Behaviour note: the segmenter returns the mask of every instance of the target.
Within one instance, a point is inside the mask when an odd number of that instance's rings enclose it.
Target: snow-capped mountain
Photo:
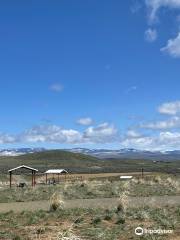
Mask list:
[[[40,152],[44,151],[46,149],[42,148],[15,148],[11,149],[1,149],[0,152],[0,156],[17,156],[29,153]]]
[[[72,149],[65,149],[65,150],[76,153],[81,153],[97,157],[103,159],[103,158],[124,159],[141,159],[160,160],[180,160],[180,150],[168,151],[162,151],[164,152],[158,151],[153,151],[139,150],[131,148],[125,148],[117,150],[101,149],[96,149],[78,148],[74,148]]]
[[[73,148],[71,149],[65,149],[65,150],[76,153],[81,153],[91,155],[102,157],[109,157],[107,156],[112,157],[112,156],[115,157],[115,156],[119,157],[120,155],[133,154],[146,153],[144,152],[148,153],[148,151],[143,151],[131,148],[126,148],[117,150],[103,149],[95,149],[79,148]],[[149,153],[151,153],[150,151]]]
[[[143,159],[159,161],[164,161],[180,160],[180,150],[166,151],[160,152],[162,151],[147,151],[139,150],[131,148],[125,148],[117,150],[105,149],[98,149],[78,148],[74,148],[70,149],[60,149],[58,150],[63,150],[75,153],[80,153],[93,156],[102,159]],[[44,148],[14,148],[12,149],[1,149],[0,152],[0,156],[17,156],[30,153],[41,152],[48,150]]]

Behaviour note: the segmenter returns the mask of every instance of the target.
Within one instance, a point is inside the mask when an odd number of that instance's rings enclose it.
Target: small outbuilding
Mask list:
[[[48,175],[49,175],[53,176],[53,181],[55,181],[55,177],[54,176],[57,175],[58,177],[58,183],[60,180],[60,175],[64,175],[66,180],[66,176],[68,173],[69,172],[64,169],[50,169],[45,172],[46,176],[46,185],[48,181]]]
[[[34,187],[36,183],[35,179],[36,173],[37,171],[38,173],[38,170],[34,168],[24,165],[20,165],[22,166],[19,166],[15,168],[9,170],[8,173],[9,171],[10,181],[10,189],[12,186],[12,176],[13,172],[14,172],[21,169],[25,169],[31,171],[32,175],[32,187]]]
[[[120,176],[120,179],[125,180],[130,180],[134,177],[132,176]]]

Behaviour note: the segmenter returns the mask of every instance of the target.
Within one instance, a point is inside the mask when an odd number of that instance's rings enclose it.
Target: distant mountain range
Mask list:
[[[80,153],[96,157],[102,159],[143,159],[159,161],[166,161],[171,160],[169,161],[176,160],[180,160],[180,150],[168,151],[160,152],[162,151],[147,151],[139,150],[131,148],[125,148],[117,150],[102,149],[98,149],[78,148],[74,148],[70,149],[61,149],[67,151],[74,153]],[[26,154],[30,153],[41,152],[48,150],[44,148],[14,148],[12,149],[1,149],[0,152],[0,156],[17,156]]]
[[[112,158],[113,159],[144,159],[161,161],[162,160],[180,160],[180,150],[166,151],[147,151],[139,150],[131,148],[125,148],[117,150],[101,149],[96,149],[78,148],[75,148],[71,149],[65,149],[68,151],[76,153],[81,153],[97,157],[97,158],[106,159],[104,158],[108,159]]]
[[[46,150],[45,148],[14,148],[10,149],[1,149],[0,152],[0,156],[17,156],[27,154],[29,153],[42,152]]]

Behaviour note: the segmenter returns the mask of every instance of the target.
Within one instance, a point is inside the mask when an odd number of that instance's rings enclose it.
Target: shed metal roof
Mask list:
[[[8,172],[10,172],[23,168],[30,170],[35,171],[37,172],[38,170],[34,168],[24,165],[20,165],[22,166],[19,166],[15,168],[9,170]]]
[[[50,169],[45,172],[47,174],[55,174],[68,173],[65,169]]]
[[[120,179],[132,179],[134,177],[132,176],[120,176]]]

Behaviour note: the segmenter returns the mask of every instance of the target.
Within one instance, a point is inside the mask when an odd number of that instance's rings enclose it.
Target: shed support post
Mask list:
[[[47,184],[47,172],[46,174],[46,186]]]
[[[32,188],[33,186],[33,180],[34,182],[33,177],[33,170],[32,173]]]
[[[36,172],[34,170],[34,188],[36,185]]]
[[[144,178],[144,169],[142,167],[142,178]]]
[[[9,172],[10,176],[10,189],[12,186],[12,172]]]

